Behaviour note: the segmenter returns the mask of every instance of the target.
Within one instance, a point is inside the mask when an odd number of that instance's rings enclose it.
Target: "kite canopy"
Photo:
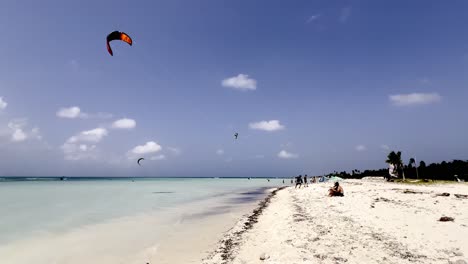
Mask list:
[[[144,158],[139,158],[137,161],[138,165],[140,165],[141,167],[140,161],[144,160]]]
[[[130,36],[124,32],[114,31],[107,36],[107,49],[110,55],[113,56],[113,52],[111,48],[109,43],[114,40],[119,40],[123,41],[127,43],[131,46],[133,42]]]

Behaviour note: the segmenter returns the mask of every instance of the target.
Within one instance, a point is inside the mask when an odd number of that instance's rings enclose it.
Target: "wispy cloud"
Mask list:
[[[388,145],[384,144],[383,144],[379,147],[382,149],[386,151],[390,150],[390,147]]]
[[[345,7],[341,9],[340,15],[339,19],[341,23],[346,23],[350,17],[352,13],[352,8],[350,7]]]
[[[355,147],[356,151],[361,152],[367,150],[366,146],[364,145],[358,145]]]
[[[264,121],[254,122],[249,124],[249,128],[255,130],[261,130],[270,132],[275,131],[281,130],[285,129],[285,126],[281,125],[279,120],[272,120],[268,121]]]
[[[277,156],[282,159],[294,159],[299,157],[299,155],[294,153],[287,152],[286,150],[281,150],[278,154]]]
[[[159,155],[155,156],[154,156],[149,159],[151,160],[155,160],[153,161],[161,160],[165,160],[166,158],[166,156],[162,154]]]
[[[72,143],[83,142],[90,142],[97,143],[101,141],[104,137],[108,135],[108,133],[107,129],[103,128],[96,128],[91,130],[83,131],[76,135],[69,138],[68,142]]]
[[[243,74],[239,74],[239,75],[229,78],[223,80],[222,82],[222,86],[232,88],[237,90],[241,90],[245,91],[250,90],[256,90],[257,86],[257,82],[255,79],[249,78],[249,75]]]
[[[70,106],[72,107],[67,107],[61,108],[56,112],[56,116],[60,118],[76,119],[77,118],[85,119],[90,118],[94,118],[103,119],[112,118],[113,115],[109,113],[105,113],[101,112],[94,114],[90,114],[82,112],[81,108],[77,106]]]
[[[224,150],[222,149],[218,149],[216,152],[217,155],[223,155],[224,154]]]
[[[102,139],[108,135],[107,129],[103,128],[96,128],[91,130],[83,131],[69,138],[61,147],[61,148],[64,153],[66,160],[73,160],[96,159],[98,155],[97,148],[95,144],[99,143]]]
[[[308,24],[313,22],[319,20],[321,16],[321,14],[315,14],[311,16],[307,19],[306,23],[308,23]]]
[[[167,150],[171,152],[172,154],[176,156],[181,154],[181,149],[174,147],[167,147]]]
[[[98,155],[97,149],[96,145],[80,144],[76,144],[67,142],[61,146],[62,151],[63,151],[65,156],[64,157],[65,160],[75,161],[89,159],[97,159]]]
[[[421,105],[435,103],[439,102],[443,99],[442,98],[438,93],[412,93],[408,94],[401,94],[391,95],[390,94],[389,99],[391,103],[397,106],[406,106]]]
[[[15,119],[9,122],[8,125],[9,130],[10,128],[11,134],[11,141],[14,142],[22,142],[29,139],[33,139],[42,140],[42,137],[40,133],[39,128],[35,127],[31,130],[26,129],[26,128],[28,124],[28,120],[24,118],[22,119]]]
[[[4,110],[7,106],[9,104],[5,101],[4,101],[3,97],[0,97],[0,110]]]

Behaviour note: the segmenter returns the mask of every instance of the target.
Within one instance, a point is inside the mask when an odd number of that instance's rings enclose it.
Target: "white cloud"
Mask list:
[[[65,155],[64,158],[67,160],[75,161],[79,160],[90,159],[97,159],[98,155],[97,149],[96,145],[92,145],[80,144],[72,143],[67,141],[67,142],[62,145],[61,148]]]
[[[236,76],[222,80],[222,86],[240,90],[256,90],[256,87],[257,83],[255,79],[249,78],[249,76],[245,74],[240,74]]]
[[[24,128],[26,127],[28,122],[27,119],[16,119],[14,120],[13,120],[8,123],[8,127],[11,131],[11,141],[16,142],[21,142],[31,138],[32,139],[42,140],[42,136],[40,135],[39,128],[35,127],[30,132],[26,132]]]
[[[22,129],[15,129],[12,135],[12,141],[16,142],[20,142],[26,140],[27,138],[27,136]]]
[[[101,141],[104,137],[108,135],[107,129],[103,128],[96,128],[91,130],[83,131],[69,138],[61,147],[61,148],[65,155],[65,160],[74,160],[93,159],[97,159],[98,154],[96,145],[88,145],[84,143],[97,143]]]
[[[346,7],[341,9],[340,18],[339,17],[340,22],[344,23],[347,22],[347,21],[350,17],[352,13],[352,11],[351,7]]]
[[[390,102],[397,106],[405,106],[420,105],[440,102],[442,98],[438,93],[411,93],[409,94],[402,94],[390,95],[389,98]]]
[[[388,145],[382,144],[380,147],[384,150],[390,150],[390,147]]]
[[[136,127],[136,121],[132,119],[124,118],[125,119],[120,119],[115,121],[112,125],[112,128],[119,129],[132,129]]]
[[[13,130],[18,129],[20,129],[26,126],[27,124],[27,119],[22,118],[20,119],[15,119],[11,121],[8,123],[8,127]]]
[[[3,97],[0,97],[0,110],[4,110],[7,106],[9,104],[5,101],[4,101]]]
[[[218,149],[216,152],[217,155],[223,155],[224,154],[224,150],[222,149]]]
[[[153,153],[159,152],[162,148],[160,145],[153,141],[149,141],[143,145],[140,145],[133,148],[130,152],[133,154],[137,154],[137,155]]]
[[[71,106],[71,107],[59,109],[56,113],[56,116],[62,118],[76,119],[77,118],[86,119],[91,118],[104,119],[108,119],[113,117],[113,115],[109,113],[101,112],[93,114],[85,113],[77,106]]]
[[[297,154],[291,153],[286,151],[286,150],[282,150],[278,153],[278,157],[282,159],[294,159],[299,157],[299,155]]]
[[[358,145],[355,147],[356,151],[361,152],[366,150],[367,149],[365,145]]]
[[[71,143],[84,142],[91,142],[96,143],[101,141],[103,137],[107,136],[109,134],[108,133],[107,129],[103,128],[96,128],[91,130],[85,131],[83,131],[76,135],[69,138],[67,142]]]
[[[151,160],[162,160],[166,159],[165,155],[161,154],[160,155],[154,156],[149,159]]]
[[[321,14],[316,14],[311,16],[307,19],[306,23],[310,23],[317,20],[321,17]]]
[[[73,107],[63,108],[59,109],[56,113],[56,116],[62,118],[67,118],[71,119],[78,118],[85,118],[86,116],[86,114],[82,113],[80,108],[76,106],[71,106]]]
[[[263,121],[251,123],[249,125],[250,129],[258,130],[262,130],[271,132],[272,131],[276,131],[281,130],[285,128],[283,125],[281,125],[279,120],[271,120],[269,121]]]

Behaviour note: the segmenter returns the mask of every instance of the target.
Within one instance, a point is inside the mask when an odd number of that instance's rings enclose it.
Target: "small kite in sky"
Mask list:
[[[137,161],[138,165],[140,165],[141,167],[140,161],[144,160],[144,158],[139,158]]]
[[[110,42],[114,40],[120,40],[128,43],[131,47],[133,42],[130,36],[124,32],[114,31],[107,36],[107,49],[110,55],[113,56],[113,52],[110,46]]]

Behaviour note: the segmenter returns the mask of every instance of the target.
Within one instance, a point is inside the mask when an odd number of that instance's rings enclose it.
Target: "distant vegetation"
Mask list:
[[[468,182],[468,160],[454,160],[449,162],[443,161],[440,163],[432,163],[428,165],[423,161],[421,161],[417,164],[415,158],[410,158],[406,166],[401,158],[401,151],[395,152],[393,151],[388,154],[386,163],[394,165],[394,174],[399,178],[424,179],[456,181],[455,174],[460,179]],[[389,177],[389,168],[383,168],[376,170],[366,170],[362,171],[358,170],[353,170],[349,173],[345,171],[339,172],[335,171],[326,175],[327,176],[336,175],[343,178],[352,179],[358,179],[369,176],[376,176]]]

